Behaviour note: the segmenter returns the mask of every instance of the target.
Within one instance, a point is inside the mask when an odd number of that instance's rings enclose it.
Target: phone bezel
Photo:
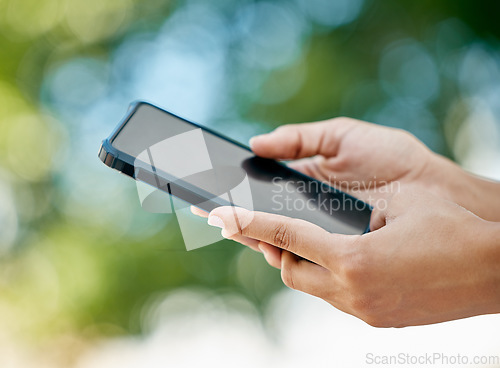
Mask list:
[[[158,173],[147,170],[147,166],[153,167],[153,171],[159,170],[153,165],[145,164],[140,173],[141,177],[138,179],[137,159],[130,155],[113,147],[112,142],[122,130],[136,112],[141,105],[146,105],[177,118],[186,123],[216,136],[250,152],[253,152],[249,147],[233,139],[223,135],[211,129],[183,118],[156,105],[145,101],[134,101],[130,106],[126,116],[121,121],[113,131],[108,138],[103,140],[99,150],[98,156],[105,165],[122,173],[136,180],[142,181],[172,195],[171,183],[166,183],[167,191],[157,185]],[[173,178],[175,182],[181,182],[183,185],[176,185],[176,196],[185,201],[191,203],[195,202],[200,204],[203,200],[215,202],[213,208],[201,208],[206,210],[210,210],[218,206],[231,205],[231,203],[224,200],[189,184],[177,178]],[[363,202],[370,210],[374,209],[370,205],[355,197],[336,188],[329,186],[332,192],[340,193],[353,200]],[[274,161],[279,164],[311,181],[325,184],[312,177],[291,168],[279,161]],[[364,233],[369,232],[369,223]],[[160,170],[162,174],[169,174]],[[166,181],[170,180],[163,177]],[[183,197],[179,196],[180,193]]]

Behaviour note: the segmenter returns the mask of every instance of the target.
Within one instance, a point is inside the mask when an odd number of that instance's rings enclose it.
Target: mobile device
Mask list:
[[[98,156],[104,164],[150,186],[156,190],[167,193],[208,212],[219,206],[230,205],[302,219],[315,224],[330,232],[346,234],[361,234],[369,231],[371,207],[364,202],[313,178],[287,167],[285,163],[255,156],[250,148],[203,126],[191,122],[146,102],[133,103],[127,115],[107,139],[103,140]]]

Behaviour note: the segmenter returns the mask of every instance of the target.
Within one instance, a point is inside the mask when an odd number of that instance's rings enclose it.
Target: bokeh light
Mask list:
[[[310,362],[311,354],[300,355],[299,341],[311,341],[307,348],[320,364],[331,347],[326,327],[321,329],[325,344],[314,337],[322,318],[337,330],[354,331],[381,343],[388,342],[417,346],[423,335],[390,331],[375,332],[344,315],[282,291],[279,271],[268,267],[260,255],[227,241],[186,253],[175,215],[147,213],[141,209],[134,182],[106,168],[96,157],[100,142],[112,131],[133,100],[144,99],[242,141],[286,123],[318,120],[343,115],[410,130],[433,150],[455,160],[472,172],[500,180],[500,30],[496,13],[477,2],[418,2],[346,0],[185,1],[93,0],[0,0],[0,251],[0,367],[119,367],[169,363],[178,367],[196,360],[182,359],[182,354],[195,346],[212,359],[223,359],[213,344],[225,344],[225,363],[251,350],[248,366],[274,366],[289,354],[288,367]],[[458,327],[468,328],[485,349],[491,349],[487,319],[482,325],[452,324],[430,328],[437,338],[457,343]],[[338,341],[338,363],[346,367],[360,365],[349,359],[351,337]],[[163,356],[163,344],[169,344],[170,358]],[[308,321],[307,312],[318,318]],[[369,346],[369,338],[358,342]]]
[[[326,0],[296,0],[300,7],[301,11],[308,15],[312,21],[327,27],[332,28],[344,25],[353,21],[358,17],[363,7],[364,0],[334,0],[330,1]]]
[[[55,27],[61,21],[65,5],[65,2],[61,0],[49,0],[45,1],[27,0],[20,1],[10,0],[6,0],[3,5],[5,9],[4,16],[4,21],[10,29],[9,34],[17,39],[30,38],[35,37],[48,31]]]
[[[108,1],[92,0],[76,0],[66,2],[65,20],[68,28],[79,41],[86,43],[100,41],[105,38],[114,36],[119,32],[121,27],[127,20],[133,7],[132,1],[128,0],[112,0]]]

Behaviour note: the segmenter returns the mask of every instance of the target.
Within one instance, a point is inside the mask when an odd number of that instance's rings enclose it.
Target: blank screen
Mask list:
[[[140,104],[111,142],[114,148],[136,159],[142,168],[154,172],[161,182],[176,183],[170,186],[170,193],[208,211],[222,204],[232,204],[253,210],[267,212],[302,219],[313,223],[331,232],[347,234],[360,234],[366,231],[370,220],[371,210],[367,204],[293,170],[278,162],[257,157],[247,149],[171,114],[147,104]],[[194,197],[189,193],[197,193]],[[157,186],[166,189],[162,185]]]

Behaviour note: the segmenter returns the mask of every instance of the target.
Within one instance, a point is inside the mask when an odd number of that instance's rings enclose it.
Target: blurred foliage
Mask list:
[[[201,250],[186,252],[174,217],[144,213],[137,200],[133,183],[105,168],[96,157],[99,142],[111,132],[133,99],[147,99],[243,140],[281,124],[315,120],[346,115],[410,130],[436,151],[463,159],[471,142],[461,126],[483,106],[490,115],[480,120],[494,133],[500,111],[495,99],[500,83],[498,41],[500,34],[497,17],[500,6],[498,1],[443,1],[357,0],[233,1],[45,0],[0,0],[0,323],[15,335],[36,339],[73,332],[85,337],[142,332],[144,311],[172,290],[181,287],[208,288],[222,294],[239,293],[261,308],[281,286],[279,272],[268,267],[259,255],[225,241]],[[489,134],[478,137],[494,145],[498,136]]]

